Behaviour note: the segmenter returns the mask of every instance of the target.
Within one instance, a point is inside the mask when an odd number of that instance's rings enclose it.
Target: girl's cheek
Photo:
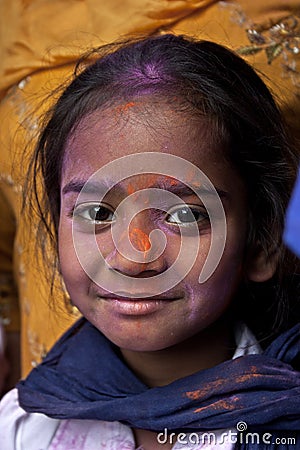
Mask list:
[[[58,236],[58,246],[59,260],[60,270],[63,278],[66,285],[69,285],[72,280],[78,278],[78,274],[81,269],[76,253],[74,246],[72,232],[72,224],[71,220],[64,219],[62,214],[59,225]],[[68,291],[70,286],[67,286]]]
[[[100,235],[96,235],[96,239],[97,247],[99,252],[105,260],[113,253],[116,251],[116,246],[114,243],[112,236],[111,230],[108,230]]]

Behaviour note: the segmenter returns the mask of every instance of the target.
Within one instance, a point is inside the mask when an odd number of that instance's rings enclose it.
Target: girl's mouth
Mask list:
[[[161,310],[169,305],[170,303],[179,299],[179,297],[175,298],[169,298],[145,297],[137,298],[118,296],[114,296],[112,293],[111,296],[99,296],[98,299],[107,302],[108,308],[112,309],[115,313],[119,314],[128,315],[143,315],[152,314]]]

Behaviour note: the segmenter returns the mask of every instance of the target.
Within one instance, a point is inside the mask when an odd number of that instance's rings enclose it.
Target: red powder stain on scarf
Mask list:
[[[186,397],[187,397],[192,400],[197,400],[206,398],[207,395],[216,390],[223,384],[224,384],[224,380],[220,379],[207,384],[204,388],[192,391],[187,392],[185,393]]]
[[[192,400],[198,400],[202,395],[202,390],[196,390],[194,391],[186,392],[185,394],[187,398],[191,399]]]
[[[257,372],[257,368],[254,366],[250,369],[250,373],[249,373],[242,375],[236,377],[236,383],[239,384],[246,383],[249,381],[253,380],[254,378],[265,377],[265,375]]]
[[[138,249],[139,250],[145,252],[149,250],[151,246],[148,235],[138,228],[133,228],[129,233],[130,237],[130,240],[135,244]]]
[[[220,400],[209,405],[204,407],[195,409],[194,412],[195,413],[200,413],[208,409],[219,410],[228,410],[228,411],[236,409],[236,405],[234,404],[235,402],[230,399],[228,401],[226,400]]]

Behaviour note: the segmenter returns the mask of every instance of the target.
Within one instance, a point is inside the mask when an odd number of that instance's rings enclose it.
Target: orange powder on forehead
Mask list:
[[[127,187],[127,194],[130,195],[134,193],[135,192],[135,188],[134,187],[130,182]]]
[[[195,169],[191,169],[187,174],[186,182],[189,184],[193,185],[196,188],[200,188],[202,183],[201,182],[198,178],[197,174],[197,170]]]
[[[158,177],[159,176],[155,174],[143,173],[134,178],[132,182],[131,180],[128,184],[126,189],[127,195],[130,195],[134,193],[138,193],[139,190],[142,190],[147,189],[153,187],[157,184]],[[135,199],[135,201],[138,197],[138,195]]]
[[[135,106],[136,104],[136,102],[130,101],[132,102],[128,102],[125,104],[117,106],[115,109],[117,113],[122,113],[127,112],[130,108]]]
[[[169,182],[171,186],[176,186],[178,184],[178,180],[177,179],[171,178]]]

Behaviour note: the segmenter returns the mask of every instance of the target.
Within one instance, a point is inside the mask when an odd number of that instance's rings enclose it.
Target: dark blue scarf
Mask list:
[[[18,385],[20,405],[27,411],[42,413],[53,418],[64,419],[88,419],[110,421],[119,421],[132,427],[160,431],[164,429],[192,431],[234,428],[239,421],[247,422],[248,428],[258,431],[272,430],[276,433],[286,430],[300,430],[300,373],[292,367],[300,363],[300,325],[296,326],[276,339],[262,355],[249,355],[227,361],[209,369],[201,371],[162,387],[149,388],[141,382],[123,361],[117,348],[85,319],[80,319],[56,344],[45,359],[43,363],[33,370],[25,381],[21,381]],[[275,448],[274,445],[269,447],[242,446],[240,448]]]

